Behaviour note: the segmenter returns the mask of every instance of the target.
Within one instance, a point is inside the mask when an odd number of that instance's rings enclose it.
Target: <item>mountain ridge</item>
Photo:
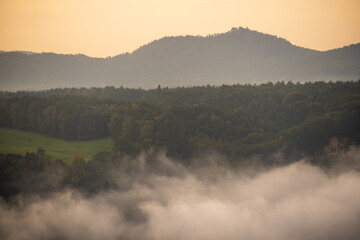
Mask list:
[[[240,29],[242,30],[246,30],[264,35],[276,38],[284,41],[295,47],[296,47],[312,51],[320,52],[322,53],[353,46],[360,45],[360,42],[356,43],[353,43],[339,47],[333,48],[334,49],[323,50],[319,50],[305,47],[293,44],[288,40],[279,36],[265,33],[254,30],[247,28],[240,27],[238,28],[233,27],[230,31],[222,33],[216,33],[205,35],[187,35],[165,36],[158,39],[156,39],[144,44],[130,52],[125,52],[118,54],[110,56],[102,57],[95,57],[87,55],[83,53],[66,53],[46,52],[22,51],[18,50],[14,50],[10,51],[0,50],[0,54],[5,53],[23,53],[28,55],[37,54],[45,54],[68,55],[72,56],[76,55],[80,55],[96,59],[102,59],[115,58],[122,55],[126,55],[131,54],[140,49],[147,46],[152,44],[152,43],[160,41],[164,39],[181,38],[191,37],[194,38],[199,38],[218,37],[216,36],[227,34]]]
[[[95,58],[80,54],[33,53],[31,54],[19,52],[0,52],[0,90],[35,90],[60,87],[98,87],[111,85],[116,86],[154,88],[159,85],[171,87],[184,86],[233,84],[238,83],[258,83],[272,81],[283,81],[354,80],[360,78],[360,43],[326,51],[319,51],[296,46],[283,38],[243,28],[232,28],[229,32],[202,36],[189,36],[163,37],[142,46],[130,53],[125,53],[105,58]]]

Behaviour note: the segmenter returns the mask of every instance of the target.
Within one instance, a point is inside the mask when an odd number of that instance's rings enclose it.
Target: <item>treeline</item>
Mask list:
[[[24,155],[14,154],[0,154],[0,196],[9,201],[11,197],[21,193],[25,195],[38,194],[50,194],[55,192],[59,192],[67,188],[76,189],[85,193],[90,194],[109,189],[118,189],[122,187],[121,183],[115,184],[114,179],[120,179],[120,177],[131,174],[133,166],[130,164],[126,164],[126,159],[118,154],[114,153],[99,153],[90,160],[86,162],[81,156],[75,156],[70,164],[66,164],[60,160],[55,161],[46,153],[44,149],[39,148],[36,152],[29,152]]]
[[[110,135],[107,124],[110,118],[109,101],[101,101],[95,98],[73,97],[48,97],[44,98],[38,97],[23,97],[19,98],[12,98],[0,101],[0,127],[12,128],[40,133],[45,135],[68,140],[85,140],[101,138]]]
[[[227,155],[235,160],[241,160],[255,154],[269,154],[283,147],[290,152],[298,151],[309,154],[320,152],[334,136],[347,144],[357,144],[360,140],[360,81],[355,82],[320,82],[300,84],[279,82],[256,85],[239,85],[214,87],[210,86],[172,89],[159,87],[152,90],[131,89],[110,87],[102,88],[58,89],[36,92],[1,93],[0,110],[0,126],[25,130],[70,140],[86,140],[112,135],[114,139],[114,151],[135,155],[145,149],[165,150],[169,156],[183,159],[187,159],[205,151],[216,150]]]
[[[58,88],[46,90],[36,91],[20,91],[14,92],[4,91],[0,91],[0,98],[28,97],[29,96],[43,97],[56,96],[75,96],[105,99],[121,100],[126,101],[131,101],[131,102],[140,100],[143,95],[147,94],[152,91],[150,90],[147,91],[142,89],[127,88],[121,87],[108,86],[103,88],[97,87],[87,88],[81,87],[83,88]]]
[[[100,152],[87,161],[81,156],[74,156],[71,163],[67,164],[60,160],[55,160],[50,157],[44,149],[39,148],[36,152],[28,152],[24,155],[14,154],[0,154],[0,199],[9,202],[13,200],[18,201],[14,197],[18,195],[27,196],[25,195],[48,196],[50,194],[64,191],[69,189],[78,191],[88,196],[103,191],[110,190],[125,191],[131,188],[135,184],[146,181],[146,176],[155,174],[159,176],[167,176],[183,173],[174,170],[170,163],[169,167],[164,164],[162,156],[155,152],[150,151],[142,154],[141,158],[132,158],[124,154],[117,152]],[[195,165],[181,165],[191,171],[202,166],[200,163]]]

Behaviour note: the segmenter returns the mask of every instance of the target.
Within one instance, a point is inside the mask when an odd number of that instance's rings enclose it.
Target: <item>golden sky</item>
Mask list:
[[[233,27],[247,27],[251,29],[285,38],[296,45],[319,50],[326,50],[360,42],[360,0],[227,0],[81,0],[0,0],[0,50],[10,51],[19,50],[41,52],[70,53],[74,54],[81,53],[91,56],[102,57],[113,56],[123,52],[131,52],[142,45],[164,36],[191,35],[204,35],[229,31]]]

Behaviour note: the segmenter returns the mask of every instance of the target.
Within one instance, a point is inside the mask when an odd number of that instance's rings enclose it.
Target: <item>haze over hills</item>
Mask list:
[[[159,85],[173,87],[178,86],[213,85],[243,83],[258,83],[272,81],[301,81],[356,80],[360,78],[360,43],[324,52],[298,47],[284,39],[243,28],[233,28],[228,33],[209,35],[205,37],[193,36],[165,37],[143,46],[131,53],[127,53],[107,58],[93,58],[82,55],[67,55],[50,53],[32,54],[25,52],[0,52],[0,90],[35,90],[62,87],[89,87],[96,86],[100,87],[109,85],[131,87],[154,88]]]

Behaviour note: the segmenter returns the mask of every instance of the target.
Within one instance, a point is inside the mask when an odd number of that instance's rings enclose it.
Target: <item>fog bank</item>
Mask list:
[[[337,171],[325,171],[303,161],[250,174],[245,171],[230,170],[213,162],[206,168],[190,170],[160,155],[157,160],[156,170],[149,170],[154,164],[141,157],[136,160],[140,171],[126,190],[112,190],[90,197],[85,197],[73,190],[55,194],[48,198],[23,199],[16,208],[1,204],[0,211],[0,238],[5,239],[156,239],[160,240],[171,239],[179,240],[198,239],[210,240],[215,239],[272,239],[276,240],[289,239],[360,239],[360,173],[348,166]],[[335,155],[339,159],[350,159],[349,163],[359,166],[359,149],[353,149],[348,152]],[[125,174],[118,184],[127,180]]]

